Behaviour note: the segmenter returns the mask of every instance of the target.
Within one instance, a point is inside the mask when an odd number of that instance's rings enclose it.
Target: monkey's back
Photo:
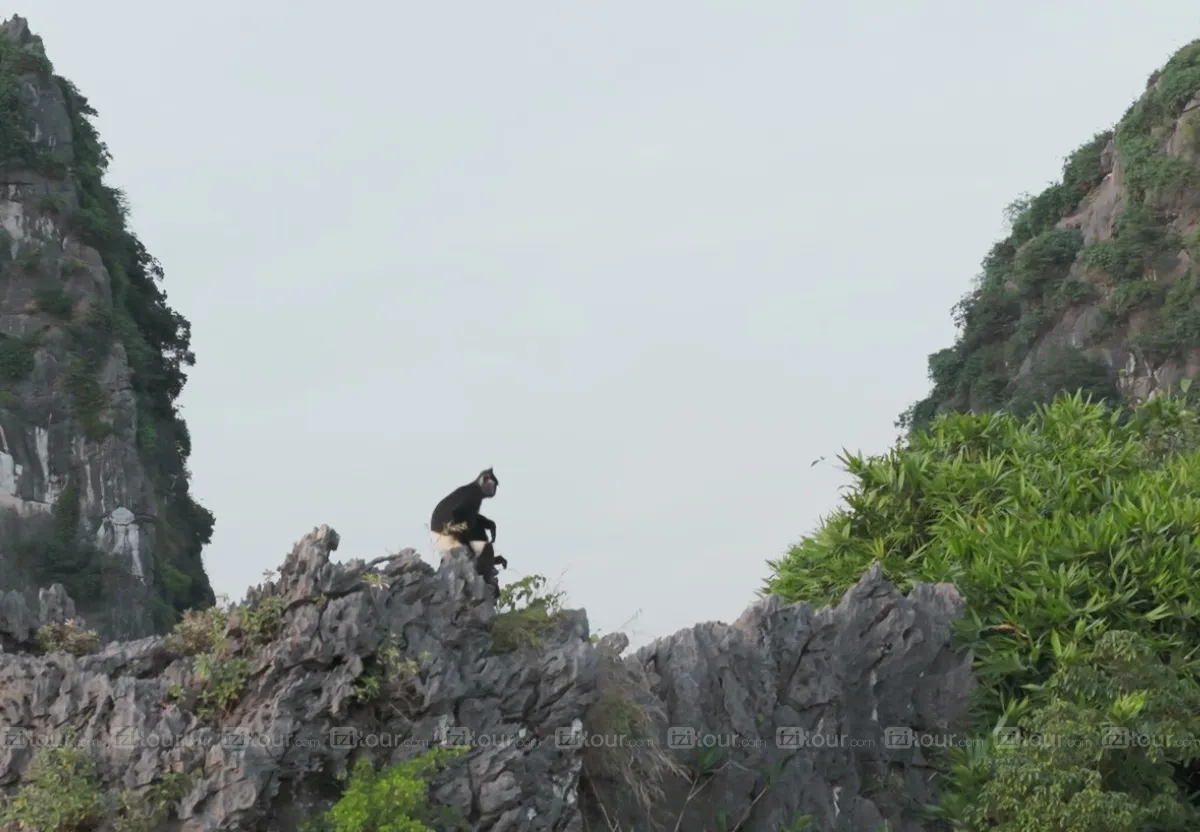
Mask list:
[[[446,532],[449,525],[467,524],[468,528],[478,514],[482,504],[482,495],[475,482],[458,488],[442,499],[435,507],[431,516],[430,529],[436,532]]]

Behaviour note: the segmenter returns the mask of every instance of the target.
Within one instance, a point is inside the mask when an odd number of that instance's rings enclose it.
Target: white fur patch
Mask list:
[[[450,535],[435,532],[431,532],[431,539],[435,550],[441,553],[446,553],[460,545],[456,539]]]
[[[443,562],[450,552],[463,545],[457,539],[450,535],[433,532],[431,538],[435,551],[441,554]],[[487,544],[485,541],[473,541],[469,544],[469,548],[477,555],[481,553]]]

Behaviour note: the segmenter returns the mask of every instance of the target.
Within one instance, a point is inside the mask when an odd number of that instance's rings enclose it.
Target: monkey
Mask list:
[[[507,569],[507,562],[504,557],[495,553],[493,542],[487,539],[487,524],[478,519],[473,527],[465,531],[466,544],[475,554],[474,562],[478,573],[497,595],[499,595],[499,578],[496,566]]]
[[[493,468],[481,472],[474,481],[457,488],[439,502],[433,512],[430,524],[431,536],[435,550],[439,552],[444,562],[449,552],[459,546],[466,546],[473,554],[477,570],[489,585],[498,590],[498,580],[494,564],[498,563],[507,568],[507,560],[495,554],[493,546],[496,539],[496,523],[480,513],[482,501],[495,496],[499,484]]]

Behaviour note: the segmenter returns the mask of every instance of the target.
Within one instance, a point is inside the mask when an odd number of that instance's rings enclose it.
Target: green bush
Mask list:
[[[24,832],[82,832],[106,826],[117,832],[157,832],[169,817],[176,803],[186,794],[191,778],[187,775],[171,772],[139,793],[129,791],[111,792],[102,787],[94,762],[85,747],[67,746],[41,749],[26,772],[20,790],[0,808],[0,824],[6,829]]]
[[[470,829],[458,812],[452,809],[431,807],[428,798],[428,780],[469,749],[465,746],[450,748],[434,748],[418,757],[389,766],[377,773],[368,758],[360,757],[354,766],[343,795],[323,817],[306,825],[306,832],[431,832],[448,828]]]
[[[957,639],[975,652],[975,675],[981,683],[976,728],[982,730],[1016,708],[1051,707],[1062,698],[1048,682],[1062,669],[1063,652],[1087,653],[1107,631],[1123,630],[1148,642],[1150,654],[1178,668],[1200,639],[1200,534],[1200,418],[1180,401],[1162,396],[1124,412],[1086,403],[1079,396],[1059,398],[1024,419],[1012,413],[943,416],[882,457],[847,456],[843,461],[856,482],[844,505],[782,558],[773,562],[766,589],[792,601],[834,604],[874,561],[881,562],[886,576],[905,591],[916,581],[954,583],[969,605]],[[1098,787],[1147,806],[1165,794],[1159,778],[1120,760]],[[981,800],[971,781],[953,773],[947,791],[963,793],[968,802]],[[1074,704],[1085,710],[1109,707],[1100,692],[1083,692]],[[1178,766],[1184,763],[1168,750],[1167,759]]]
[[[35,367],[35,358],[36,346],[31,342],[18,338],[0,335],[0,380],[7,385],[15,385],[27,379]]]
[[[38,287],[35,291],[35,301],[40,311],[58,320],[69,321],[72,317],[74,309],[74,303],[63,287],[57,284],[48,284]]]
[[[107,815],[108,809],[94,762],[85,749],[67,746],[47,749],[39,753],[26,773],[26,782],[11,800],[0,811],[0,824],[29,832],[80,832],[100,824]]]
[[[543,591],[547,580],[541,575],[531,575],[501,588],[497,604],[498,611],[493,624],[493,639],[492,652],[499,654],[537,645],[544,634],[553,629],[561,618],[563,593]]]
[[[1158,661],[1146,639],[1127,631],[1109,630],[1090,648],[1077,652],[1061,641],[1053,645],[1061,663],[1046,687],[1048,703],[1017,717],[1018,737],[1041,737],[1041,742],[990,742],[969,753],[955,748],[949,755],[960,782],[970,784],[970,789],[948,795],[936,815],[965,819],[968,828],[1013,832],[1028,830],[1104,830],[1108,832],[1141,832],[1145,830],[1189,830],[1200,827],[1200,815],[1175,780],[1175,764],[1188,765],[1200,755],[1200,687],[1195,683],[1196,666],[1185,672]]]
[[[1084,245],[1081,231],[1076,228],[1061,229],[1052,228],[1033,238],[1018,251],[1015,261],[1015,272],[1018,285],[1025,297],[1040,296],[1048,285],[1060,283],[1066,277],[1067,271]]]
[[[1125,207],[1118,218],[1112,239],[1095,242],[1083,248],[1080,257],[1085,266],[1104,272],[1116,281],[1140,280],[1156,258],[1167,253],[1174,253],[1183,248],[1182,239],[1169,229],[1163,218],[1155,214],[1152,210],[1141,204],[1132,204]]]

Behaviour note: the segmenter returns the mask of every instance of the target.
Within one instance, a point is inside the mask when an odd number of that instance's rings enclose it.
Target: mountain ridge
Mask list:
[[[1061,392],[1080,389],[1098,399],[1139,400],[1200,373],[1200,231],[1200,48],[1199,39],[1181,48],[1148,79],[1146,90],[1113,127],[1092,137],[1065,159],[1062,178],[1035,196],[1023,195],[1005,209],[1011,232],[991,247],[971,290],[951,311],[959,333],[953,345],[930,354],[928,362],[932,391],[899,416],[897,427],[927,426],[939,412],[1026,409]]]

